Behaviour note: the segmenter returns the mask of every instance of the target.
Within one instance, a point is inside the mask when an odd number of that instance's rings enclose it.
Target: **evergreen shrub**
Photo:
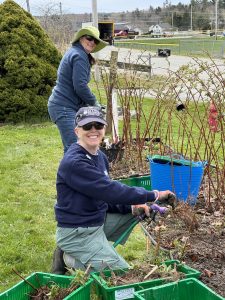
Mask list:
[[[57,68],[61,59],[61,55],[56,48],[48,36],[31,14],[27,12],[12,0],[5,0],[0,6],[0,98],[0,122],[11,122],[15,123],[46,118],[48,116],[47,107],[47,101],[56,80]]]

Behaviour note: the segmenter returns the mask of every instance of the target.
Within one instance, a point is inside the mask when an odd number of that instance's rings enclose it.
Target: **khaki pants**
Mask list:
[[[128,214],[124,215],[120,214],[113,214],[109,213],[106,217],[105,224],[99,227],[89,227],[85,228],[81,227],[75,228],[67,228],[57,227],[56,237],[58,246],[65,252],[64,258],[67,265],[70,267],[77,269],[86,269],[91,264],[91,271],[99,271],[108,268],[114,269],[127,268],[129,267],[128,263],[117,253],[110,242],[115,242],[123,233],[135,220],[132,214]],[[124,244],[128,237],[122,242]]]

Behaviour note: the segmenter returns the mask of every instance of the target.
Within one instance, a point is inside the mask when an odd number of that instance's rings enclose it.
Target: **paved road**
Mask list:
[[[113,46],[107,46],[102,50],[98,53],[99,59],[110,60],[111,50],[118,50],[118,61],[142,64],[149,64],[149,60],[151,61],[152,69],[152,75],[165,75],[165,72],[170,72],[168,71],[176,72],[182,65],[193,64],[193,66],[197,66],[196,62],[190,57],[184,56],[176,56],[171,53],[171,56],[167,57],[160,57],[154,53],[146,51],[145,52],[138,50],[121,48],[119,49]],[[222,72],[225,72],[225,66],[223,60],[216,59],[216,62]],[[209,59],[200,59],[203,61],[209,61]]]
[[[171,72],[176,72],[181,66],[191,64],[195,69],[198,65],[197,62],[193,58],[186,56],[176,56],[172,54],[168,57],[160,57],[154,53],[148,52],[149,51],[132,50],[124,48],[117,48],[113,46],[108,46],[101,50],[98,54],[97,58],[105,60],[110,60],[111,52],[113,50],[118,50],[118,61],[122,62],[142,64],[151,64],[152,68],[151,75],[167,75]],[[220,59],[214,60],[214,61],[222,74],[225,74],[225,67],[224,60]],[[179,97],[181,100],[185,100],[187,96],[186,91],[179,91]],[[194,89],[193,89],[191,94],[195,95],[195,99],[199,101],[199,91]],[[207,72],[201,72],[201,79],[205,80],[209,79]],[[156,94],[152,91],[148,90],[147,93],[149,96],[153,96]],[[210,65],[210,59],[204,58],[199,59],[204,62],[208,62]],[[215,92],[215,87],[213,84],[207,89]],[[207,92],[205,90],[205,95]],[[217,72],[216,70],[213,72]]]

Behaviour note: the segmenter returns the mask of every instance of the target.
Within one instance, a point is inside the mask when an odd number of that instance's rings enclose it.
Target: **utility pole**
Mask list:
[[[97,4],[97,0],[92,0],[92,17],[93,27],[94,25],[97,29],[98,27],[98,21]],[[100,76],[98,63],[96,63],[95,66],[95,79],[96,81],[100,81]],[[97,51],[95,54],[95,59],[98,60],[99,56]]]
[[[27,10],[30,14],[30,9],[29,0],[26,0],[27,8]]]
[[[191,15],[190,29],[192,32],[193,30],[193,16],[192,7],[192,3],[190,6],[191,10],[190,17]]]
[[[62,15],[62,2],[60,2],[59,4],[60,12],[61,17]]]
[[[93,27],[94,26],[98,28],[98,20],[97,5],[97,0],[92,0],[92,13],[93,21],[92,19],[93,23]]]
[[[215,38],[217,41],[217,37],[218,25],[218,0],[216,0],[215,3]]]
[[[172,32],[173,30],[174,24],[173,20],[174,18],[173,11],[172,13],[172,22],[171,27],[172,25]]]

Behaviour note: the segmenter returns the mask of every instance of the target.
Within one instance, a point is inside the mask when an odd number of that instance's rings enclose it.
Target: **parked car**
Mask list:
[[[134,30],[122,30],[118,32],[113,33],[115,34],[113,35],[117,38],[120,38],[118,37],[133,39],[131,38],[135,39],[135,37],[140,33]]]
[[[173,37],[174,35],[174,33],[172,32],[163,32],[163,37]]]

